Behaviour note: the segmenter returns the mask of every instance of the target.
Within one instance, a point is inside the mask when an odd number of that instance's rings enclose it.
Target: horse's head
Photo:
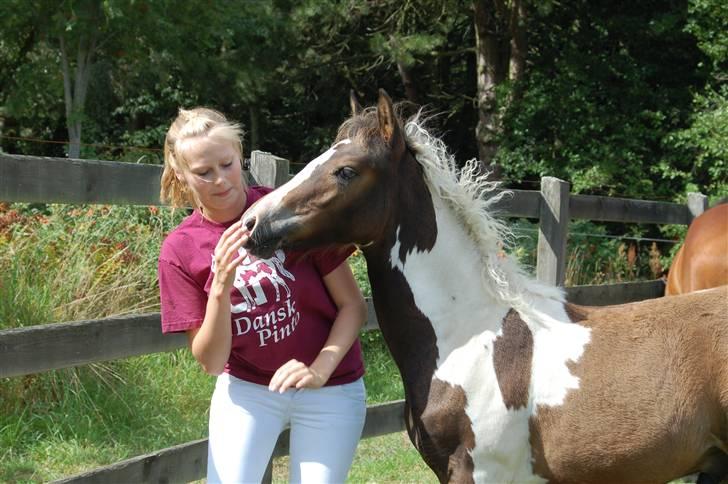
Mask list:
[[[246,249],[259,256],[266,257],[278,248],[306,249],[320,246],[352,243],[366,245],[380,238],[390,216],[396,189],[396,165],[407,153],[404,134],[396,115],[390,97],[381,89],[376,108],[362,109],[353,94],[351,100],[353,114],[339,129],[337,140],[330,149],[311,162],[291,180],[252,206],[243,216],[244,225],[251,233]]]

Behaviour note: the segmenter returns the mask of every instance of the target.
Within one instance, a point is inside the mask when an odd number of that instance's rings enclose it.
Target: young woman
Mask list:
[[[351,251],[323,251],[304,254],[278,251],[270,259],[256,259],[241,247],[248,237],[239,219],[248,207],[271,190],[260,187],[248,187],[243,177],[241,130],[213,109],[181,110],[167,132],[164,154],[165,164],[161,184],[161,200],[177,207],[194,206],[194,211],[163,241],[158,268],[164,333],[186,331],[192,353],[205,371],[218,377],[210,408],[208,466],[208,482],[257,482],[261,480],[280,432],[290,426],[290,482],[344,482],[363,426],[365,412],[364,369],[357,334],[366,319],[366,306],[346,261]]]

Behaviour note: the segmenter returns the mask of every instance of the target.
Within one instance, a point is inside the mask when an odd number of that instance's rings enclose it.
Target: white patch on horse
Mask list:
[[[298,173],[289,181],[269,194],[263,201],[269,206],[276,206],[280,205],[284,197],[293,190],[310,177],[316,168],[322,165],[332,158],[338,148],[342,145],[351,143],[351,140],[345,139],[334,145],[325,152],[310,162]]]
[[[561,322],[570,320],[565,314],[563,320],[556,320],[544,314],[539,314],[538,325],[530,323],[527,318],[523,318],[531,329],[536,328],[533,333],[534,341],[534,354],[532,363],[531,400],[534,415],[537,411],[539,406],[558,406],[562,405],[569,390],[575,390],[579,388],[579,379],[570,372],[567,366],[567,361],[578,362],[591,338],[591,330],[578,324]]]
[[[475,482],[545,482],[533,473],[529,434],[529,419],[537,405],[559,405],[569,390],[578,388],[578,379],[570,373],[565,363],[569,360],[577,361],[589,339],[589,329],[563,321],[569,321],[561,301],[544,297],[537,291],[529,295],[529,308],[518,312],[534,335],[531,385],[529,389],[529,406],[515,410],[506,408],[498,383],[493,361],[493,346],[497,335],[501,332],[503,319],[510,309],[508,305],[491,297],[483,288],[483,276],[478,249],[453,212],[439,197],[432,197],[439,237],[430,251],[410,250],[402,261],[401,255],[400,228],[390,254],[391,268],[401,271],[411,289],[416,306],[431,322],[437,339],[438,359],[434,377],[463,389],[468,403],[465,410],[472,423],[475,445],[471,452],[475,470]]]

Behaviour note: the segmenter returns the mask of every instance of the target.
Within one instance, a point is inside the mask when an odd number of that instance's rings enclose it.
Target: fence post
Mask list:
[[[687,206],[690,213],[693,219],[703,213],[708,207],[708,197],[700,193],[689,192],[687,200]]]
[[[278,187],[288,181],[289,177],[289,161],[269,153],[255,150],[251,154],[251,160],[250,173],[253,183],[273,188]]]
[[[566,254],[566,244],[570,217],[569,208],[570,191],[568,182],[552,177],[542,177],[541,182],[541,192],[542,198],[540,206],[540,216],[536,271],[537,279],[543,282],[554,285],[563,285],[565,280]]]

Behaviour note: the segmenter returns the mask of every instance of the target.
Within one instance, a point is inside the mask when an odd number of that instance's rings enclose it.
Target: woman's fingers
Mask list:
[[[243,224],[239,221],[233,224],[224,231],[220,238],[216,247],[216,252],[221,254],[226,252],[229,247],[237,241],[241,237],[248,234],[242,230],[241,224]]]
[[[216,269],[229,270],[231,261],[237,266],[242,259],[241,255],[239,250],[248,239],[248,233],[240,229],[242,222],[238,221],[225,230],[215,250],[215,259]]]
[[[279,368],[271,379],[269,386],[269,390],[283,393],[289,388],[319,388],[325,383],[320,376],[309,367],[303,363],[294,359],[290,360]]]
[[[292,359],[287,362],[279,368],[271,379],[269,386],[269,390],[282,393],[297,382],[306,374],[307,368],[302,362]]]

